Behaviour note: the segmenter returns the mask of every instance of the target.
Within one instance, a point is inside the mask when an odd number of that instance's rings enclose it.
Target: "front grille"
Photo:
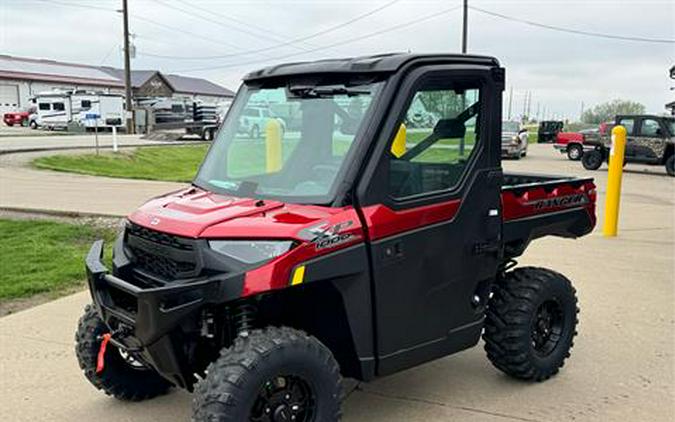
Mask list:
[[[179,278],[181,274],[194,272],[197,264],[190,262],[182,262],[171,259],[167,257],[150,253],[138,248],[130,248],[133,254],[134,254],[136,266],[142,270],[169,280]]]
[[[145,228],[131,223],[127,228],[126,243],[127,250],[131,253],[130,258],[134,268],[144,275],[159,278],[165,281],[171,281],[176,279],[193,277],[197,276],[200,270],[193,240]]]
[[[127,226],[127,233],[130,235],[136,236],[149,241],[182,250],[193,250],[194,248],[193,244],[189,243],[189,240],[185,239],[166,233],[155,231],[132,223]]]

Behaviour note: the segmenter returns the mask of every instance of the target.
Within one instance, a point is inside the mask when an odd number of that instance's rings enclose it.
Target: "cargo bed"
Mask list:
[[[596,221],[595,211],[596,191],[592,178],[585,178],[517,173],[505,173],[503,177],[502,190],[502,201],[504,253],[506,257],[520,256],[531,241],[537,238],[548,235],[570,238],[582,236],[592,231]]]

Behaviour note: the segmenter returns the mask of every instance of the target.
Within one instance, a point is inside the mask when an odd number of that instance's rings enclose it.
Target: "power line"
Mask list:
[[[159,4],[164,7],[177,11],[186,15],[194,17],[205,21],[225,28],[229,30],[233,30],[248,34],[253,36],[256,38],[261,38],[255,34],[250,31],[240,29],[229,24],[225,23],[220,20],[215,19],[198,14],[195,13],[190,10],[184,9],[160,0],[154,0],[154,2]],[[244,50],[240,47],[236,46],[236,50]]]
[[[262,39],[271,40],[275,42],[279,42],[279,39],[270,36],[264,33],[259,33],[245,29],[244,29],[222,22],[222,20],[218,20],[196,14],[189,10],[183,9],[159,0],[153,0],[157,3],[165,7],[178,11],[187,15],[201,19],[217,25],[243,33],[258,39]],[[231,20],[237,22],[237,20],[214,12],[208,9],[200,7],[194,4],[190,4],[190,9],[196,9],[220,19]],[[304,48],[297,46],[298,49],[304,49]],[[246,25],[249,26],[253,25]]]
[[[259,53],[274,50],[321,36],[345,27],[390,7],[401,0],[392,0],[365,13],[357,16],[344,22],[309,35],[297,38],[281,43],[263,48],[250,50],[243,52],[214,56],[189,57],[183,56],[172,56],[147,53],[141,54],[150,57],[178,60],[209,60],[235,57]],[[306,50],[305,52],[310,52],[332,47],[323,47]]]
[[[52,0],[31,0],[33,1],[45,3],[58,5],[70,7],[86,9],[93,10],[102,10],[110,12],[116,12],[116,9],[111,9],[103,7],[71,3]]]
[[[410,26],[441,16],[459,9],[462,6],[457,6],[449,8],[406,22],[360,36],[319,47],[306,51],[272,57],[271,60],[284,60],[288,58],[294,57],[318,51],[359,41]],[[234,64],[179,70],[174,72],[184,72],[182,73],[210,70],[216,70],[237,67],[269,61],[269,59],[258,59]]]
[[[663,39],[642,37],[630,36],[626,36],[587,31],[571,29],[536,22],[509,16],[487,10],[473,6],[468,6],[472,9],[481,13],[507,20],[521,23],[536,27],[543,28],[560,32],[570,33],[580,35],[591,36],[601,38],[650,43],[656,43],[675,44],[675,39]]]
[[[129,14],[132,18],[161,27],[175,33],[179,33],[208,41],[222,46],[223,45],[231,48],[242,49],[238,45],[216,40],[212,38],[188,31],[181,28],[161,23],[145,17],[133,14]],[[75,8],[99,10],[116,13],[120,12],[119,10],[96,6],[92,6],[81,4],[71,3],[54,0],[31,0],[33,1]]]
[[[259,36],[263,37],[276,42],[283,41],[287,41],[290,39],[285,35],[267,28],[264,28],[251,22],[250,21],[235,17],[228,11],[229,15],[218,13],[203,7],[192,4],[189,7],[207,12],[219,18],[225,19],[247,27],[249,27],[260,31]],[[313,47],[317,47],[314,45],[307,43],[308,46]]]
[[[207,36],[202,35],[169,25],[164,24],[144,17],[132,14],[131,16],[136,20],[138,20],[158,26],[168,30],[174,33],[178,33],[186,35],[205,40],[211,42],[215,44],[222,45],[237,49],[241,49],[241,47],[221,40],[217,40]]]

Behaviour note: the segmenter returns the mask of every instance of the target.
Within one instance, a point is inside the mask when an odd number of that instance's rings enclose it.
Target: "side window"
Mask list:
[[[424,87],[415,93],[388,154],[390,159],[389,174],[389,194],[395,198],[403,198],[428,193],[452,189],[458,185],[471,156],[479,140],[478,117],[480,92],[478,88],[461,89],[448,87]]]
[[[81,100],[81,108],[84,109],[90,109],[91,107],[91,100]]]
[[[634,125],[635,122],[633,118],[624,118],[619,121],[619,125],[623,125],[627,131],[627,135],[633,135]]]
[[[660,136],[660,126],[658,121],[653,119],[643,119],[638,136],[651,137],[656,137]]]
[[[65,106],[64,103],[53,103],[53,110],[58,111],[63,111],[65,110]]]
[[[50,104],[48,103],[39,103],[38,106],[39,110],[44,110],[42,111],[50,110]]]

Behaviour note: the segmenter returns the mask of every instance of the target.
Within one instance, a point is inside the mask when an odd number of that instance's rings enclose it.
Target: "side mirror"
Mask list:
[[[661,128],[657,128],[655,134],[656,137],[663,137],[663,130],[662,132]]]

